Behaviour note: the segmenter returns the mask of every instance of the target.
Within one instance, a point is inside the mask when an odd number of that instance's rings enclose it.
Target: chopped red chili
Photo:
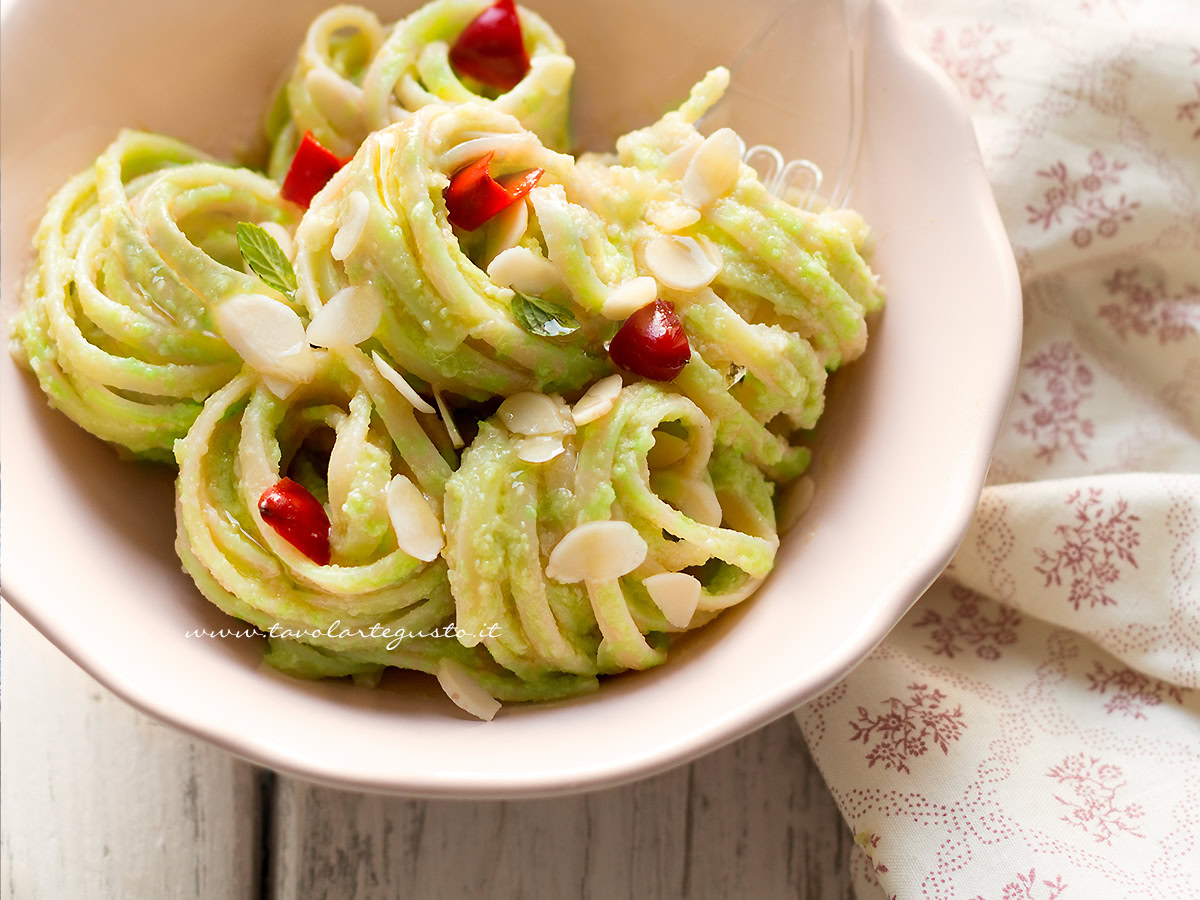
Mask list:
[[[313,198],[338,171],[348,162],[350,158],[340,158],[317,141],[310,132],[306,132],[294,156],[282,186],[281,194],[284,199],[305,207],[309,206]]]
[[[536,185],[545,170],[539,168],[494,179],[487,170],[494,155],[493,151],[456,172],[444,192],[449,221],[454,225],[466,231],[473,231],[503,210],[524,198]]]

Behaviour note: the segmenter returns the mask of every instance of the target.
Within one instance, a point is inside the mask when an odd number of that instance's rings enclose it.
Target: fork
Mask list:
[[[842,208],[847,204],[862,148],[867,12],[871,0],[843,0],[843,14],[848,50],[849,76],[849,136],[842,161],[826,202],[822,200],[820,192],[826,176],[818,164],[808,159],[799,158],[788,161],[778,149],[768,144],[757,144],[744,150],[742,160],[757,170],[766,189],[776,197],[783,198],[791,194],[799,198],[801,208],[808,210],[818,207]],[[739,57],[745,57],[796,3],[787,6]]]

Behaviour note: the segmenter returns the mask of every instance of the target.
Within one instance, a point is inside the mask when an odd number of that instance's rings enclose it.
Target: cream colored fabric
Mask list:
[[[1200,7],[1193,0],[907,0],[901,4],[918,40],[964,91],[1022,274],[1025,297],[1024,347],[1017,388],[972,527],[949,569],[870,657],[843,682],[797,712],[804,734],[860,846],[854,866],[859,898],[1025,899],[1200,898]]]

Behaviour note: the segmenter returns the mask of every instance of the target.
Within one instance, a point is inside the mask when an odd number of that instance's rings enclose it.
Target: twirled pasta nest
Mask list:
[[[618,140],[614,155],[566,156],[569,87],[574,65],[550,26],[526,9],[519,19],[530,70],[506,93],[488,89],[454,71],[449,44],[487,4],[484,0],[436,0],[389,28],[361,7],[338,6],[315,19],[267,121],[273,179],[281,180],[307,131],[333,175],[291,204],[275,182],[248,169],[223,166],[183,143],[128,131],[49,202],[14,330],[14,353],[31,367],[52,404],[124,453],[176,463],[177,553],[200,589],[217,606],[268,634],[267,662],[299,677],[351,676],[370,686],[391,666],[437,673],[451,695],[487,691],[462,705],[488,718],[493,700],[545,700],[595,690],[599,676],[662,664],[672,639],[749,597],[772,569],[779,544],[778,491],[809,465],[805,438],[823,411],[827,374],[861,355],[883,294],[869,265],[870,231],[856,212],[805,210],[767,191],[728,128],[704,138],[694,126],[728,86],[726,70],[710,71],[678,110]],[[622,320],[666,300],[688,352],[661,384],[614,372]],[[523,195],[473,231],[453,224],[446,196],[452,181],[482,158],[491,178],[531,173]],[[279,528],[268,499],[282,484],[325,524],[319,560]],[[560,323],[558,331],[537,330],[527,317],[534,306]],[[256,266],[243,242],[243,221],[262,255]]]
[[[13,322],[14,350],[33,369],[50,401],[88,431],[137,455],[157,459],[169,458],[173,442],[185,435],[205,399],[239,371],[241,359],[216,332],[211,312],[226,298],[246,291],[271,292],[243,270],[233,231],[240,219],[295,227],[296,209],[279,198],[277,184],[251,171],[219,165],[186,144],[154,135],[125,130],[91,167],[70,180],[51,200],[35,236],[37,258],[24,285],[22,314]]]

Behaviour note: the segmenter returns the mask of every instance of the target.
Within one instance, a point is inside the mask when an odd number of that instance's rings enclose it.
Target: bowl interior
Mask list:
[[[78,662],[135,705],[252,758],[323,781],[426,795],[519,795],[595,787],[652,771],[736,737],[830,685],[880,639],[949,559],[973,507],[1011,384],[1020,337],[1019,298],[1014,269],[965,116],[945,83],[907,47],[891,11],[875,5],[869,20],[866,138],[852,200],[877,229],[876,265],[889,287],[889,308],[873,322],[870,352],[833,379],[828,412],[819,429],[815,504],[781,549],[778,568],[756,597],[680,644],[665,668],[611,679],[597,695],[568,703],[513,707],[487,726],[456,714],[429,679],[399,676],[374,693],[345,684],[296,682],[261,669],[255,640],[187,638],[188,630],[234,626],[196,591],[174,557],[171,472],[128,463],[47,408],[31,377],[0,359],[5,596]],[[122,126],[160,130],[227,157],[251,145],[266,98],[324,0],[293,2],[16,0],[5,5],[2,39],[2,283],[5,334],[29,255],[29,238],[50,192],[92,160]],[[734,91],[713,117],[737,127],[749,144],[768,143],[836,172],[848,135],[846,45],[838,0],[743,0],[735,13],[721,0],[612,0],[604,5],[545,0],[534,6],[560,31],[577,60],[576,143],[601,149],[618,133],[655,119],[712,65],[734,67]],[[375,7],[388,20],[413,5],[386,0]]]

